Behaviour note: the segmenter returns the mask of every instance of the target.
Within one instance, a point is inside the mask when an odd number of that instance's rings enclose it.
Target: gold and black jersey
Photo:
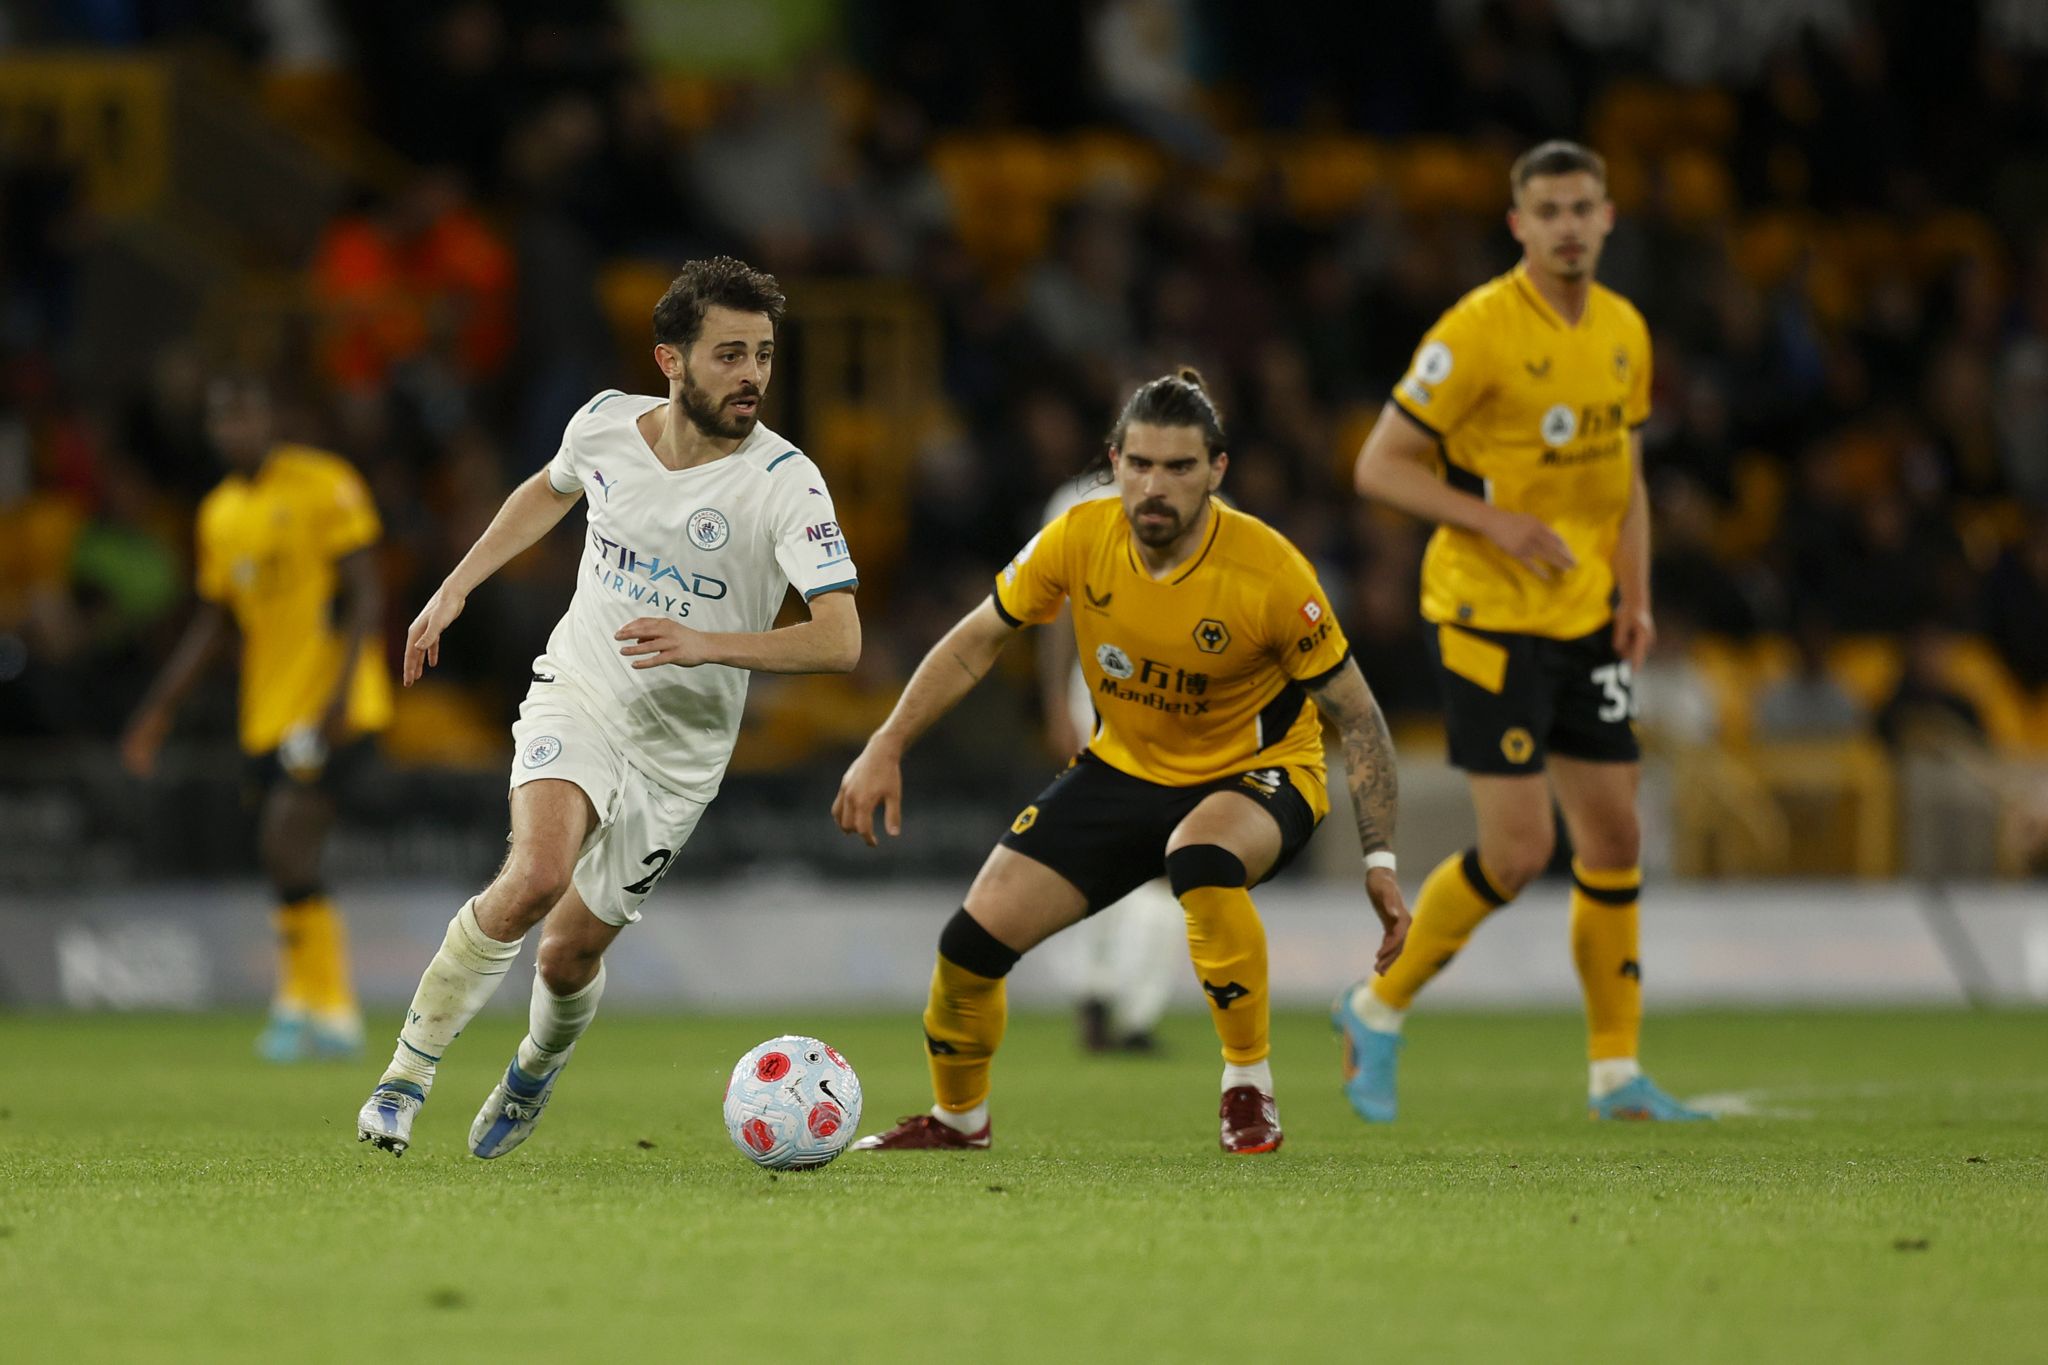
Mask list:
[[[1043,529],[998,576],[996,608],[1011,624],[1050,622],[1064,599],[1070,600],[1080,661],[1098,719],[1087,748],[1101,760],[1133,776],[1172,787],[1200,784],[1263,765],[1290,768],[1319,818],[1327,809],[1320,721],[1305,689],[1331,675],[1349,659],[1349,646],[1308,561],[1286,538],[1256,518],[1212,500],[1203,542],[1194,556],[1159,579],[1142,568],[1121,500],[1110,498],[1079,504]]]
[[[335,693],[347,645],[333,618],[340,560],[377,542],[381,526],[368,488],[356,470],[339,456],[306,447],[280,446],[252,476],[231,475],[205,497],[197,516],[197,592],[231,610],[242,635],[240,741],[246,753],[270,751],[293,727],[316,723]],[[359,656],[348,686],[347,723],[357,734],[381,730],[389,723],[394,701],[379,642],[372,640]]]
[[[1404,414],[1440,440],[1447,481],[1500,507],[1540,517],[1566,541],[1578,562],[1574,570],[1546,582],[1479,534],[1443,525],[1430,540],[1422,571],[1422,614],[1434,622],[1567,639],[1590,633],[1610,619],[1614,578],[1611,561],[1633,485],[1630,432],[1648,419],[1652,352],[1647,327],[1639,312],[1621,295],[1594,283],[1578,324],[1566,324],[1519,267],[1462,297],[1427,333],[1392,398]]]

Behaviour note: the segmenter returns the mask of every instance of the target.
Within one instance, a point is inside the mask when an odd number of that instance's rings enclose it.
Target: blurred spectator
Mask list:
[[[1893,749],[1945,750],[1957,747],[1981,748],[1986,734],[1982,718],[1974,704],[1951,687],[1944,678],[1943,655],[1948,638],[1942,627],[1929,621],[1915,625],[1904,642],[1903,670],[1895,690],[1875,717],[1876,734]]]
[[[2048,504],[2035,508],[2026,537],[2004,551],[1988,577],[1983,610],[1987,631],[2016,680],[2029,689],[2048,687]]]
[[[1793,632],[1796,656],[1794,673],[1765,689],[1755,702],[1755,729],[1759,738],[1770,740],[1808,740],[1845,738],[1866,732],[1870,723],[1862,708],[1829,672],[1829,651],[1834,639],[1823,617],[1809,612],[1796,619]]]

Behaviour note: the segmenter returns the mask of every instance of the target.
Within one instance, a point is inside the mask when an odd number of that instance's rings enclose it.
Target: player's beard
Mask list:
[[[1131,517],[1132,530],[1141,542],[1154,549],[1169,546],[1185,532],[1192,521],[1162,499],[1151,499],[1139,505]],[[1166,512],[1171,519],[1165,522],[1149,523],[1138,519],[1146,512]]]
[[[679,398],[684,414],[703,435],[717,439],[743,439],[751,433],[758,419],[756,414],[728,413],[723,405],[733,398],[744,396],[760,397],[758,391],[739,390],[723,399],[715,400],[703,389],[696,385],[687,367],[683,374]]]

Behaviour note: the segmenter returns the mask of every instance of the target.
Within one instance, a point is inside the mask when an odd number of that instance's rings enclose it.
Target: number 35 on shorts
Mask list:
[[[1600,722],[1611,723],[1636,720],[1638,713],[1638,701],[1634,691],[1632,666],[1624,660],[1595,667],[1591,672],[1591,681],[1602,690],[1603,701],[1597,715]]]

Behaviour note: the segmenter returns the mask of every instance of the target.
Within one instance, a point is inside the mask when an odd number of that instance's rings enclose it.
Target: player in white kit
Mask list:
[[[1185,915],[1164,879],[1159,877],[1072,927],[1067,936],[1080,939],[1079,1021],[1082,1047],[1089,1052],[1147,1052],[1155,1046],[1153,1031],[1172,997],[1188,975]],[[1099,721],[1077,656],[1073,633],[1062,625],[1069,608],[1063,606],[1052,628],[1037,633],[1041,695],[1052,750],[1067,759],[1086,747]],[[1043,519],[1048,525],[1082,502],[1118,495],[1117,484],[1106,470],[1086,472],[1062,485],[1048,502]]]
[[[786,301],[773,277],[724,256],[688,263],[654,309],[655,359],[669,382],[666,399],[604,391],[578,409],[553,460],[511,494],[493,521],[410,627],[403,668],[407,686],[438,660],[441,636],[462,612],[468,593],[557,524],[579,497],[587,502],[587,532],[573,600],[548,640],[513,732],[510,852],[497,878],[456,913],[407,1013],[392,1060],[358,1116],[358,1138],[402,1156],[444,1050],[493,994],[531,928],[542,925],[527,1036],[470,1128],[472,1154],[499,1157],[529,1136],[577,1039],[591,1022],[604,986],[603,954],[675,859],[717,790],[739,729],[749,672],[847,672],[861,651],[854,567],[823,479],[811,460],[757,420]],[[808,603],[809,620],[775,630],[772,622],[792,585]]]

